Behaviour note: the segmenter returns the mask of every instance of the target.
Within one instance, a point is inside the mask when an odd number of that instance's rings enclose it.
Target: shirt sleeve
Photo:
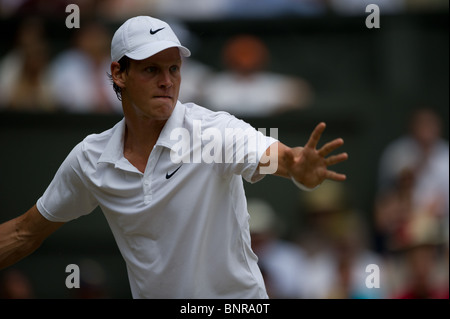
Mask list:
[[[60,166],[53,179],[42,196],[37,200],[37,207],[40,213],[48,220],[56,222],[66,222],[88,214],[95,209],[98,203],[88,188],[83,178],[82,162],[83,164],[82,142],[72,150]]]
[[[232,174],[241,175],[247,182],[254,183],[262,179],[266,173],[261,172],[257,169],[262,156],[270,145],[278,141],[276,138],[264,135],[261,131],[257,130],[249,124],[227,113],[220,115],[226,117],[220,119],[220,124],[214,127],[220,127],[223,136],[222,145],[222,158],[223,162],[220,169],[223,174]]]

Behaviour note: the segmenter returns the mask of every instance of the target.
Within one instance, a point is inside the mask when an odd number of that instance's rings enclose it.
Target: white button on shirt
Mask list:
[[[257,258],[251,249],[247,209],[242,177],[251,183],[263,178],[256,170],[260,158],[267,148],[276,140],[257,131],[248,124],[224,112],[213,112],[197,105],[178,102],[171,116],[165,125],[150,156],[144,174],[136,169],[123,155],[125,124],[124,119],[105,132],[88,136],[73,149],[61,166],[46,191],[37,203],[37,208],[44,217],[51,221],[66,222],[87,214],[100,206],[110,226],[126,264],[133,298],[268,298],[262,276],[257,264]],[[171,152],[179,141],[170,138],[173,130],[181,128],[193,133],[195,123],[200,123],[203,132],[209,128],[217,129],[225,136],[227,128],[253,129],[257,132],[256,143],[246,143],[245,159],[255,158],[257,161],[239,160],[207,163],[203,161],[174,162]],[[234,153],[239,154],[237,145]]]

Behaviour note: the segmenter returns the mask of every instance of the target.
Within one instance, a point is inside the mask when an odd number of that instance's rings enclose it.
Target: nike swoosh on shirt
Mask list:
[[[150,29],[150,34],[153,35],[160,31],[164,29],[165,27],[161,28],[160,28],[153,31],[154,30]]]
[[[168,179],[172,177],[181,167],[183,165],[180,165],[177,169],[170,174],[169,173],[168,171],[166,174],[166,179]]]

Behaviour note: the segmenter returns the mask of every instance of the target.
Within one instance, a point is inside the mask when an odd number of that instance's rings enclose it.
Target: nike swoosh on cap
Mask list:
[[[150,34],[153,35],[160,31],[164,29],[166,27],[162,27],[162,28],[157,29],[153,31],[154,30],[150,29]]]

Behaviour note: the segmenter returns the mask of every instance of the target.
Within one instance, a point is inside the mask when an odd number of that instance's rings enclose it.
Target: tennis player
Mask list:
[[[268,298],[256,256],[251,250],[247,209],[243,180],[254,183],[266,176],[264,169],[276,163],[273,174],[290,179],[302,189],[310,190],[318,186],[326,179],[345,181],[346,175],[331,171],[327,167],[347,160],[347,154],[329,155],[344,144],[342,139],[336,139],[317,149],[318,142],[325,127],[324,123],[318,124],[304,147],[290,148],[273,138],[262,134],[243,121],[225,112],[214,112],[192,103],[184,104],[178,100],[181,79],[180,70],[182,58],[190,55],[190,51],[180,43],[170,26],[161,20],[146,16],[139,16],[127,20],[114,34],[111,47],[111,76],[114,89],[122,103],[124,118],[110,129],[100,134],[89,135],[71,151],[60,167],[46,190],[34,206],[25,213],[0,225],[0,268],[8,267],[36,250],[47,237],[67,222],[87,214],[100,206],[108,222],[126,264],[133,298]],[[189,133],[192,140],[202,132],[200,145],[191,144],[183,161],[173,161],[174,148],[181,138],[172,134],[176,130]],[[233,154],[233,160],[221,160],[218,155],[214,161],[189,161],[198,151],[197,147],[206,147],[214,130],[215,143],[211,149],[216,155]],[[228,134],[240,129],[244,132],[254,131],[255,143],[246,138],[244,144],[226,143]],[[196,129],[195,123],[201,123],[201,132]]]

